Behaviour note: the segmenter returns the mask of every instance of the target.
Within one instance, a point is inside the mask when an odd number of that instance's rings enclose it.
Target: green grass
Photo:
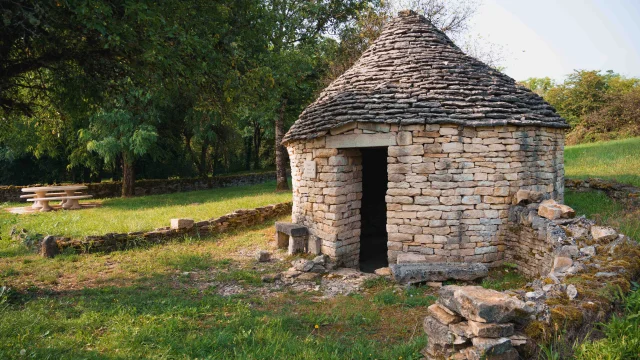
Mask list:
[[[574,209],[578,215],[586,215],[587,218],[594,219],[599,224],[611,226],[618,229],[623,233],[631,237],[637,241],[640,241],[640,210],[636,209],[627,209],[618,202],[614,201],[605,194],[599,191],[581,192],[568,191],[565,195],[565,203]]]
[[[500,291],[511,289],[515,289],[523,287],[528,282],[527,278],[517,271],[517,266],[510,264],[505,264],[504,266],[491,269],[488,276],[482,280],[481,286],[485,288]]]
[[[622,314],[614,315],[610,321],[606,324],[602,325],[602,330],[606,337],[600,340],[592,342],[586,342],[577,346],[575,358],[581,360],[617,360],[636,359],[640,358],[640,290],[638,290],[636,285],[636,289],[627,297]]]
[[[320,300],[318,292],[271,288],[260,281],[260,276],[288,268],[288,261],[257,262],[249,255],[258,249],[267,249],[274,236],[274,229],[271,222],[242,231],[198,240],[192,239],[145,248],[102,254],[65,255],[50,260],[31,254],[0,258],[0,284],[11,288],[0,292],[0,358],[44,358],[89,359],[171,358],[252,359],[418,359],[427,341],[421,325],[428,305],[434,302],[433,290],[426,287],[405,289],[387,281],[370,281],[361,293]],[[223,296],[219,291],[229,285],[244,290],[236,295]]]
[[[10,214],[0,209],[0,236],[4,237],[8,235],[12,227],[24,228],[33,233],[79,237],[86,235],[98,235],[113,232],[127,232],[148,230],[169,225],[171,218],[191,218],[197,221],[213,218],[244,208],[252,208],[291,200],[291,192],[275,193],[275,181],[255,185],[213,189],[209,190],[128,198],[114,198],[101,200],[102,207],[75,211],[58,211],[25,215]],[[25,206],[24,202],[19,204],[4,204],[3,207],[18,206]]]
[[[630,138],[632,139],[619,140],[569,146],[565,147],[565,175],[569,178],[578,178],[582,179],[590,177],[596,177],[608,179],[614,179],[619,182],[626,183],[636,186],[640,186],[640,138]]]

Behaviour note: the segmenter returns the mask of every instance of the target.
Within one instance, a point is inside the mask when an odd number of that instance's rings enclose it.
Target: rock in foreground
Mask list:
[[[402,264],[394,264],[390,266],[393,277],[397,282],[402,283],[437,282],[449,280],[460,280],[469,281],[488,276],[488,270],[485,264],[477,263],[404,263]]]
[[[479,286],[457,286],[452,285],[446,286],[439,290],[440,297],[438,300],[439,303],[461,315],[467,319],[482,323],[505,323],[527,314],[529,310],[523,301],[494,290],[486,289]]]

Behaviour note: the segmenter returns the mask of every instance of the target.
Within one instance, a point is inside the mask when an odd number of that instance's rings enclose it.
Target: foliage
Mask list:
[[[547,100],[572,126],[572,130],[567,137],[568,144],[572,144],[638,136],[640,135],[640,126],[637,120],[640,113],[640,79],[634,78],[626,78],[610,70],[604,73],[598,71],[577,70],[567,76],[563,84],[557,84],[549,78],[530,78],[520,83]]]

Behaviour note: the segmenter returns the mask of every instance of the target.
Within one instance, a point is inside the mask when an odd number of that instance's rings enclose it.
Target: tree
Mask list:
[[[155,144],[158,135],[156,127],[158,122],[158,115],[153,103],[152,95],[145,90],[137,88],[128,82],[124,93],[115,95],[110,103],[96,112],[92,117],[88,130],[80,130],[80,138],[87,141],[87,150],[96,152],[108,163],[115,162],[116,157],[120,156],[123,174],[122,187],[122,197],[129,197],[134,195],[135,184],[134,163],[137,158],[148,153]]]
[[[277,190],[288,190],[288,184],[286,180],[286,150],[281,143],[284,133],[286,118],[293,104],[292,99],[310,79],[298,70],[294,62],[305,57],[309,61],[303,61],[302,64],[313,62],[313,52],[307,51],[323,43],[323,36],[327,33],[340,31],[344,24],[354,20],[359,10],[365,8],[369,2],[362,0],[324,0],[311,2],[304,0],[266,0],[267,20],[270,31],[268,35],[269,52],[265,61],[273,70],[275,84],[273,91],[280,96],[276,101],[272,102],[275,126]],[[315,72],[305,72],[311,76],[316,76]],[[315,81],[319,83],[320,77],[315,77]]]
[[[420,14],[450,37],[466,54],[474,57],[499,70],[504,59],[504,50],[501,46],[491,43],[480,37],[469,33],[469,27],[472,17],[477,13],[480,3],[475,0],[459,0],[455,1],[437,0],[398,0],[390,2],[386,1],[373,2],[359,11],[356,19],[346,24],[340,33],[340,41],[331,68],[323,82],[325,86],[350,68],[368,47],[378,38],[386,23],[396,15],[398,11],[407,9],[415,11]]]
[[[548,77],[542,78],[530,78],[518,83],[528,88],[532,91],[540,96],[545,97],[548,91],[557,86],[554,80],[553,80]]]

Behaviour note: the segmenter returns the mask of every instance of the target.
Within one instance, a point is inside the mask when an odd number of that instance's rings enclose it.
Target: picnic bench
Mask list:
[[[61,207],[64,209],[68,209],[73,210],[81,208],[79,200],[84,199],[91,198],[91,195],[82,194],[81,190],[87,189],[87,186],[81,185],[63,185],[59,186],[51,186],[39,187],[23,188],[21,192],[32,193],[34,194],[31,194],[22,195],[21,198],[26,198],[27,201],[31,201],[35,204],[31,205],[33,209],[40,209],[41,212],[51,211],[53,208],[49,205],[49,201],[61,201]]]

